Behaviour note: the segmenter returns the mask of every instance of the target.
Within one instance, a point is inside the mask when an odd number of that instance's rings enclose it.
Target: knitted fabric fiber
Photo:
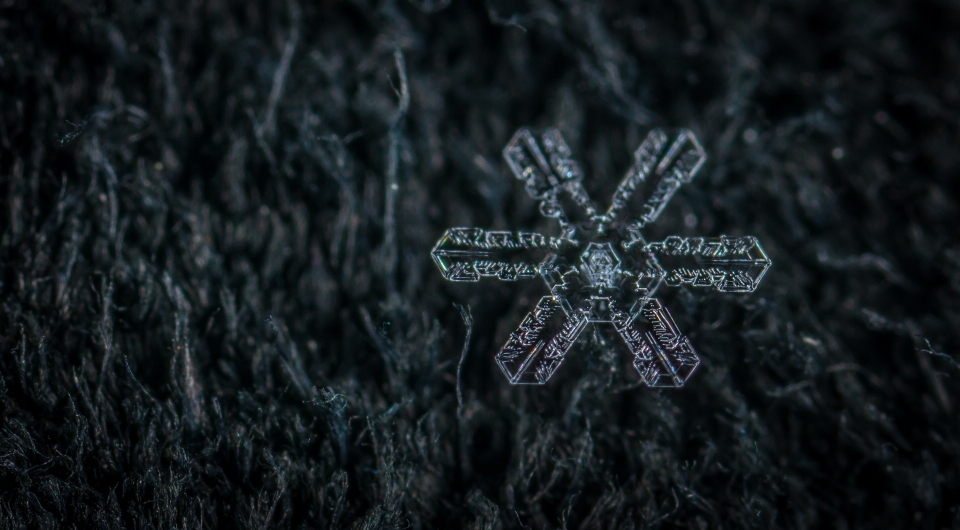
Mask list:
[[[815,2],[500,0],[163,1],[6,0],[0,11],[0,528],[960,528],[960,392],[960,178],[960,5],[951,0]],[[464,226],[557,233],[502,162],[500,151],[518,127],[558,127],[584,167],[586,190],[604,205],[651,127],[693,129],[710,157],[694,181],[682,188],[646,237],[755,235],[774,262],[756,293],[731,295],[683,286],[657,292],[703,361],[684,389],[646,388],[613,336],[586,332],[549,385],[512,387],[494,363],[494,354],[546,290],[541,281],[445,283],[428,254],[445,228]]]

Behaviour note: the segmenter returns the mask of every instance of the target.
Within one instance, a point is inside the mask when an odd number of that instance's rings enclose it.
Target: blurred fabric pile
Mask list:
[[[775,0],[769,2],[532,0],[166,1],[5,0],[0,8],[0,528],[960,528],[960,222],[960,4],[950,0],[908,2]],[[645,388],[629,359],[603,331],[587,332],[548,385],[511,387],[497,368],[493,355],[546,289],[538,280],[457,285],[443,280],[429,256],[435,240],[450,226],[557,233],[507,169],[499,152],[520,126],[558,127],[586,171],[585,186],[593,198],[609,197],[650,128],[693,129],[710,157],[694,181],[680,191],[647,236],[755,235],[774,263],[757,292],[734,296],[682,287],[658,291],[703,361],[680,391]]]

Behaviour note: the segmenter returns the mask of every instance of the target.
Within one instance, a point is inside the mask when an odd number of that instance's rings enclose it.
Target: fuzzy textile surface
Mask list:
[[[289,1],[167,0],[163,1],[5,0],[0,9],[0,528],[363,528],[728,528],[960,528],[960,4],[953,0],[816,2],[812,1],[371,0]],[[558,127],[585,169],[585,187],[601,205],[610,196],[650,128],[693,129],[710,157],[699,175],[679,192],[646,237],[756,235],[774,263],[756,292],[741,295],[665,285],[658,294],[703,360],[682,390],[645,388],[626,354],[603,333],[586,331],[552,381],[542,386],[510,386],[493,356],[546,289],[541,281],[446,283],[429,256],[433,245],[449,226],[558,233],[508,170],[500,151],[518,127]]]

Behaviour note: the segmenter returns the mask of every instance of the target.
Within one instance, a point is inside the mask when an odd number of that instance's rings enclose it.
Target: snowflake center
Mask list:
[[[620,270],[621,260],[609,242],[590,242],[581,256],[581,266],[591,286],[598,287],[614,288],[616,276]]]

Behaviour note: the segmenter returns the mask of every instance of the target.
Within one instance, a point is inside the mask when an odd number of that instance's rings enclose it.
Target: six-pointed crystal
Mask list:
[[[562,233],[557,238],[529,232],[488,231],[477,228],[451,228],[442,236],[431,254],[446,279],[454,281],[475,281],[487,276],[509,281],[541,275],[550,291],[523,320],[497,355],[498,364],[512,384],[543,384],[551,377],[588,323],[610,323],[634,357],[634,364],[646,384],[653,387],[681,387],[699,364],[699,359],[688,338],[681,333],[667,310],[652,295],[661,284],[712,287],[722,292],[753,292],[771,263],[753,236],[702,238],[667,237],[664,241],[647,243],[640,230],[656,220],[678,189],[694,177],[707,156],[691,131],[683,129],[668,149],[665,133],[654,129],[634,154],[635,162],[620,183],[606,212],[598,212],[581,184],[583,174],[557,129],[547,129],[538,136],[522,127],[503,151],[513,175],[521,180],[545,217],[557,219]]]

